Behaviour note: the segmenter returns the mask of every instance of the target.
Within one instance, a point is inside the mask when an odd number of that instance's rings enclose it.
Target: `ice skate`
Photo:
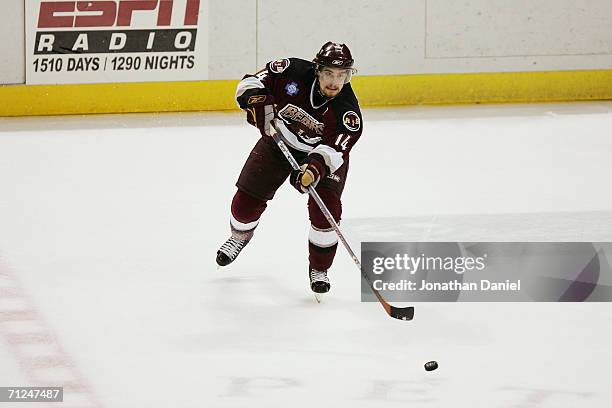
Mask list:
[[[311,268],[309,272],[310,283],[311,289],[314,293],[316,301],[320,303],[322,299],[322,295],[326,293],[330,290],[330,284],[329,280],[327,276],[327,271],[319,271]]]
[[[233,262],[238,256],[244,247],[248,244],[249,240],[243,239],[238,239],[232,236],[223,244],[217,252],[216,261],[219,267],[226,266]]]

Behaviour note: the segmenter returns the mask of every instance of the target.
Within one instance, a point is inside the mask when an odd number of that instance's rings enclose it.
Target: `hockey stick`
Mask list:
[[[330,212],[313,186],[307,188],[309,194],[314,200],[333,229],[360,271],[362,276],[366,281],[374,294],[385,310],[391,317],[402,320],[412,320],[414,315],[414,307],[407,307],[401,308],[393,306],[384,300],[378,290],[375,289],[372,282],[364,271],[359,260],[345,238]],[[276,125],[276,118],[272,122],[271,134],[274,140],[294,170],[300,170],[299,165],[281,138],[282,130]]]

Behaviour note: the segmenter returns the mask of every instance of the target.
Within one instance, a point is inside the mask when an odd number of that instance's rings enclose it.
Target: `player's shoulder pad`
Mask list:
[[[333,100],[333,108],[339,128],[343,129],[346,131],[356,133],[361,133],[362,129],[362,116],[357,99],[352,90],[352,89],[348,83],[340,94]]]
[[[291,65],[291,63],[290,59],[279,59],[271,61],[267,64],[267,68],[269,73],[272,74],[277,74],[277,75],[281,74],[287,70]]]
[[[304,72],[312,68],[312,62],[308,61],[298,58],[284,58],[271,61],[267,64],[267,69],[270,74],[274,76],[293,74],[299,74]]]

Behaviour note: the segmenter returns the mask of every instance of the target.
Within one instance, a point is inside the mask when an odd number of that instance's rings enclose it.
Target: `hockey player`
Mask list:
[[[326,42],[312,62],[297,58],[282,59],[269,62],[264,69],[253,75],[246,75],[237,86],[236,97],[238,105],[246,111],[248,123],[260,129],[261,136],[244,164],[236,185],[238,189],[232,200],[230,221],[231,237],[218,249],[216,261],[222,267],[234,261],[251,239],[269,200],[288,177],[292,186],[304,194],[308,186],[314,186],[336,221],[340,221],[342,209],[341,196],[345,185],[349,164],[349,154],[362,132],[362,118],[357,99],[350,85],[350,80],[355,71],[350,50],[346,45]],[[311,225],[309,235],[309,274],[311,289],[317,293],[329,292],[330,284],[327,274],[336,253],[338,238],[313,199],[309,196],[308,209]],[[274,118],[283,131],[281,136],[302,168],[294,172],[271,136],[271,122]]]

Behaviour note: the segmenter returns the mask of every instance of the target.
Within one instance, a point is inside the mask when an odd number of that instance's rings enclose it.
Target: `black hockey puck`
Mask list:
[[[432,371],[438,368],[438,363],[435,361],[430,361],[426,363],[425,363],[424,367],[426,371]]]

